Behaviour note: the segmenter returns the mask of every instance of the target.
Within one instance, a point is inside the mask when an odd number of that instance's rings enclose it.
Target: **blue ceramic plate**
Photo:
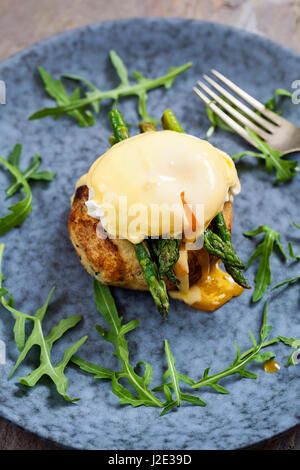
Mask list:
[[[77,179],[108,146],[107,140],[111,132],[107,114],[111,102],[103,105],[94,127],[81,128],[69,117],[28,121],[28,116],[37,110],[54,104],[45,92],[37,71],[39,64],[58,78],[62,73],[80,74],[105,89],[116,86],[117,79],[108,58],[108,51],[114,47],[132,72],[135,68],[152,77],[165,73],[169,67],[192,61],[193,67],[178,78],[170,90],[159,89],[149,93],[149,113],[159,118],[167,107],[171,107],[188,133],[203,137],[209,124],[202,104],[191,90],[197,79],[213,67],[222,72],[264,103],[278,86],[290,89],[292,81],[299,78],[300,56],[264,38],[224,26],[187,20],[135,19],[95,25],[65,33],[33,46],[0,64],[0,77],[7,85],[7,104],[0,109],[1,154],[6,155],[16,142],[22,142],[24,149],[23,162],[24,168],[34,151],[43,154],[43,167],[57,172],[56,180],[46,187],[37,183],[33,189],[33,212],[21,227],[1,238],[6,244],[4,267],[7,288],[14,293],[17,308],[31,313],[43,304],[52,285],[58,286],[45,322],[47,329],[63,316],[76,313],[84,315],[84,321],[53,349],[57,360],[66,346],[88,333],[89,339],[80,352],[81,356],[107,367],[118,368],[117,358],[112,355],[112,347],[101,339],[92,326],[101,321],[94,304],[91,279],[81,265],[68,238],[67,223],[71,196]],[[181,408],[162,417],[155,408],[120,406],[118,398],[112,394],[110,382],[97,380],[72,366],[68,368],[69,395],[82,397],[77,404],[66,403],[46,379],[32,389],[18,384],[17,377],[26,375],[31,369],[30,360],[18,370],[16,377],[7,382],[7,377],[17,357],[17,350],[13,340],[13,319],[1,307],[0,338],[7,343],[7,363],[1,367],[0,415],[26,429],[64,445],[76,448],[103,449],[228,449],[248,446],[287,430],[299,423],[299,405],[296,401],[300,366],[285,368],[284,364],[290,352],[284,345],[274,346],[282,369],[276,374],[266,374],[258,363],[249,367],[260,376],[257,380],[242,380],[234,376],[222,381],[231,393],[225,396],[204,388],[199,395],[208,403],[205,408],[184,404]],[[242,351],[250,347],[249,327],[258,334],[262,317],[263,301],[251,305],[251,292],[247,291],[212,314],[196,311],[177,301],[171,301],[169,320],[165,322],[160,319],[149,294],[113,289],[118,306],[126,320],[139,319],[142,325],[128,336],[133,363],[142,360],[150,362],[154,370],[153,385],[158,385],[166,364],[163,348],[164,337],[169,340],[179,371],[198,379],[209,365],[215,373],[230,364],[235,356],[234,340],[238,340]],[[244,260],[248,259],[256,243],[242,236],[243,232],[265,223],[281,232],[284,247],[290,239],[296,244],[300,234],[292,226],[293,219],[299,223],[299,175],[289,183],[274,188],[271,178],[257,162],[246,161],[238,166],[243,191],[235,200],[233,240]],[[299,286],[294,285],[275,294],[269,308],[269,321],[274,327],[274,334],[299,337]],[[210,142],[232,154],[247,147],[238,137],[218,130]],[[288,265],[275,254],[271,261],[273,285],[298,273],[297,264]],[[133,97],[121,102],[120,107],[129,122],[133,123],[132,134],[138,132],[137,102]],[[282,106],[286,117],[299,125],[299,107],[286,101]],[[257,267],[256,263],[247,274],[252,285]],[[1,188],[6,183],[1,171]]]

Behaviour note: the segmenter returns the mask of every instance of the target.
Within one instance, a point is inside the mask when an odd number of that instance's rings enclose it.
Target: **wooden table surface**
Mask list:
[[[0,0],[0,62],[15,53],[31,44],[66,30],[107,20],[134,17],[184,17],[202,20],[208,20],[239,27],[268,37],[300,53],[300,0],[144,0],[21,0]],[[0,449],[31,449],[35,450],[60,449],[57,445],[39,438],[0,418]],[[300,430],[296,430],[276,439],[257,447],[257,449],[300,449]]]

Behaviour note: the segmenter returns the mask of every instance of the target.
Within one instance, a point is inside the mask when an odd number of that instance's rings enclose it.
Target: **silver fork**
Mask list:
[[[268,109],[260,102],[254,98],[220,73],[212,68],[211,73],[246,102],[252,106],[255,110],[259,111],[261,115],[257,114],[249,107],[236,98],[217,82],[204,73],[203,77],[206,81],[233,104],[236,108],[232,106],[210,88],[203,82],[199,81],[196,83],[209,95],[210,99],[200,90],[194,86],[193,90],[201,99],[205,103],[229,126],[242,137],[251,144],[257,148],[257,144],[250,136],[247,131],[242,125],[249,127],[251,129],[272,148],[286,154],[293,152],[300,151],[300,128]],[[212,103],[213,99],[217,103]],[[223,109],[219,108],[218,103]],[[241,124],[235,121],[238,120]],[[232,119],[233,116],[236,120]]]

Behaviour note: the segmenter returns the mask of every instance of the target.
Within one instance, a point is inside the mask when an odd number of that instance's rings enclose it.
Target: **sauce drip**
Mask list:
[[[201,262],[202,274],[201,278],[185,292],[175,291],[170,292],[171,297],[182,300],[183,301],[195,309],[209,311],[214,311],[230,300],[232,297],[241,295],[244,289],[236,283],[229,274],[223,271],[220,267],[220,261],[215,259],[210,260],[208,253],[204,250],[201,250],[199,257]]]
[[[265,361],[263,365],[264,371],[268,373],[275,373],[279,371],[280,370],[280,366],[278,362],[273,359],[271,359],[266,361]]]

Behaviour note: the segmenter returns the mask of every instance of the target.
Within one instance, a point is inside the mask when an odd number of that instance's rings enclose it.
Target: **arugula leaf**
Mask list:
[[[253,360],[260,360],[259,353],[262,346],[261,343],[252,348],[247,354],[240,354],[240,350],[238,345],[236,342],[236,346],[237,352],[236,357],[231,366],[218,373],[213,375],[209,375],[210,368],[205,369],[202,378],[191,387],[198,388],[206,386],[213,388],[216,392],[228,395],[229,391],[218,383],[222,379],[228,376],[235,374],[239,374],[242,378],[255,379],[257,378],[257,375],[245,369],[245,366]],[[274,354],[271,356],[274,357]]]
[[[275,357],[275,353],[271,352],[267,352],[263,353],[257,353],[253,358],[253,360],[259,363],[262,363],[271,359]]]
[[[59,106],[67,106],[77,102],[80,98],[80,92],[79,87],[75,89],[72,96],[69,96],[65,89],[64,85],[62,84],[61,80],[54,80],[49,73],[46,72],[42,67],[38,67],[39,72],[45,87],[46,92],[53,98],[54,98]],[[66,113],[76,119],[80,127],[85,127],[89,126],[94,125],[94,117],[90,111],[83,111],[79,106],[79,109],[69,111]],[[56,115],[54,118],[56,119]]]
[[[210,368],[207,368],[204,372],[202,379],[191,386],[194,388],[198,388],[208,386],[212,388],[219,393],[226,394],[230,392],[218,383],[222,379],[231,375],[238,374],[243,378],[252,379],[256,379],[257,375],[248,370],[244,369],[246,365],[254,360],[254,361],[261,362],[276,355],[273,353],[265,353],[265,355],[261,354],[260,350],[278,341],[277,337],[276,339],[266,342],[266,340],[272,327],[267,324],[267,309],[268,301],[266,301],[264,309],[262,326],[260,333],[260,342],[257,343],[250,329],[250,333],[253,347],[242,354],[240,352],[237,342],[235,343],[237,352],[236,357],[231,366],[216,374],[209,376],[209,372]]]
[[[7,233],[10,229],[23,223],[32,210],[32,196],[31,189],[28,183],[30,180],[51,181],[55,178],[55,173],[50,171],[38,171],[41,163],[41,156],[35,153],[28,167],[25,171],[20,171],[20,159],[22,151],[22,145],[18,142],[14,147],[12,153],[7,156],[7,161],[0,156],[0,162],[7,168],[14,178],[15,181],[5,190],[8,198],[13,195],[23,186],[23,192],[26,196],[23,200],[8,208],[12,212],[4,217],[0,218],[0,235]]]
[[[4,288],[0,288],[0,299],[3,295],[4,296],[8,293],[7,289]]]
[[[292,284],[292,283],[300,281],[300,275],[297,276],[288,280],[284,281],[279,284],[275,285],[272,289],[273,290],[283,286],[283,285]]]
[[[12,151],[12,153],[7,156],[7,160],[9,163],[17,168],[19,168],[21,154],[22,152],[22,146],[20,143],[16,143]]]
[[[277,100],[276,98],[280,96],[287,97],[292,97],[292,93],[291,92],[287,90],[282,88],[277,88],[279,89],[276,89],[272,97],[265,103],[265,107],[270,110],[275,112],[279,115],[283,114],[282,113],[282,111],[276,109],[277,105]]]
[[[288,243],[289,253],[290,257],[295,260],[300,260],[300,255],[296,255],[293,250],[293,246],[292,246],[291,242]],[[293,224],[296,228],[300,229],[300,225],[299,227],[294,221]]]
[[[165,352],[167,359],[168,364],[168,368],[163,377],[163,382],[165,382],[169,376],[172,382],[164,383],[160,386],[152,390],[155,391],[163,390],[167,401],[164,404],[164,408],[160,415],[162,416],[175,407],[180,407],[182,401],[186,401],[194,404],[200,406],[206,406],[206,403],[198,397],[193,395],[182,393],[179,386],[179,381],[182,381],[191,386],[194,385],[194,381],[187,376],[178,373],[175,366],[175,361],[172,355],[168,341],[165,338]],[[171,387],[175,393],[176,399],[174,400],[170,391]]]
[[[49,182],[54,180],[55,176],[55,172],[51,171],[37,171],[41,164],[41,156],[35,152],[34,155],[28,167],[25,171],[21,172],[23,176],[27,181],[32,180],[36,180],[45,181]],[[7,161],[16,168],[20,171],[20,159],[22,151],[22,145],[18,142],[14,147],[14,148],[11,154],[7,156]],[[6,193],[8,198],[15,194],[20,188],[21,184],[15,181],[6,189]]]
[[[90,362],[85,360],[78,356],[74,355],[71,359],[71,360],[74,364],[78,365],[80,369],[90,373],[93,374],[95,379],[108,379],[112,380],[113,375],[116,374],[118,378],[119,377],[118,373],[116,373],[110,369],[102,367]]]
[[[70,98],[60,80],[55,81],[42,67],[38,68],[45,86],[45,90],[56,100],[58,106],[54,108],[45,108],[31,115],[29,119],[37,119],[52,115],[56,119],[64,114],[68,114],[77,119],[79,126],[84,127],[94,125],[95,120],[90,110],[85,109],[91,104],[96,114],[100,111],[99,103],[104,99],[113,99],[115,105],[120,97],[133,95],[138,97],[138,111],[143,120],[156,124],[158,121],[150,116],[147,112],[146,108],[147,98],[147,92],[152,89],[162,86],[169,89],[178,75],[191,67],[191,62],[179,67],[171,67],[168,73],[158,78],[154,79],[147,78],[138,71],[133,72],[137,83],[131,86],[128,79],[128,72],[126,67],[121,59],[114,50],[110,50],[110,59],[120,79],[120,83],[116,88],[105,91],[98,89],[95,85],[81,77],[76,75],[64,75],[64,77],[81,82],[93,90],[86,92],[84,98],[80,98],[80,93],[78,87]]]
[[[276,285],[272,288],[272,290],[276,289],[285,285],[289,285],[300,281],[300,275],[299,275],[284,281]],[[296,255],[294,254],[292,246],[290,242],[289,241],[288,247],[289,245],[289,254],[292,259],[298,260],[300,259],[300,255]]]
[[[58,393],[64,397],[67,401],[76,401],[80,398],[71,399],[67,394],[68,381],[64,373],[64,371],[71,358],[82,344],[86,341],[87,336],[82,337],[81,339],[65,350],[62,360],[54,366],[51,359],[51,350],[54,343],[63,336],[64,333],[75,326],[83,317],[79,315],[74,315],[66,319],[62,319],[59,324],[51,328],[49,334],[45,337],[43,331],[42,323],[46,313],[54,288],[52,288],[45,304],[37,310],[34,316],[19,311],[12,307],[10,302],[3,297],[8,291],[2,288],[2,284],[3,276],[1,271],[2,259],[4,248],[4,244],[0,244],[0,300],[4,308],[11,312],[15,319],[14,334],[15,341],[20,353],[18,358],[9,376],[9,379],[26,357],[31,348],[36,345],[40,347],[40,365],[28,375],[18,379],[22,384],[32,387],[37,383],[42,376],[47,375],[54,383]],[[34,324],[31,333],[25,342],[25,325],[27,319]]]
[[[122,326],[122,319],[118,314],[113,298],[108,287],[102,285],[98,282],[94,280],[94,287],[95,301],[99,312],[110,326],[109,332],[97,324],[96,327],[97,330],[105,340],[111,342],[116,347],[114,352],[120,360],[122,365],[121,371],[113,371],[109,369],[98,366],[77,356],[72,357],[72,362],[77,365],[83,370],[93,374],[95,378],[108,379],[112,381],[112,390],[120,399],[120,404],[129,404],[134,407],[142,405],[160,407],[165,406],[161,416],[175,406],[179,406],[182,400],[203,406],[206,404],[199,398],[191,395],[182,393],[179,389],[178,382],[180,380],[192,385],[193,381],[186,376],[177,373],[172,355],[167,340],[165,340],[165,349],[169,366],[167,371],[164,376],[165,381],[170,374],[172,382],[153,389],[153,391],[163,389],[167,398],[167,402],[163,405],[152,393],[148,387],[152,379],[152,368],[147,362],[139,362],[136,366],[144,365],[145,370],[144,377],[139,376],[129,362],[129,354],[127,342],[125,339],[125,334],[134,329],[139,325],[139,321],[132,321]],[[137,393],[138,397],[135,396],[126,388],[119,383],[119,378],[126,378],[133,387]],[[177,398],[174,402],[169,387],[174,387]]]
[[[249,232],[244,232],[244,236],[251,237],[265,232],[264,240],[258,245],[248,262],[247,267],[248,268],[256,258],[260,257],[259,267],[255,279],[255,289],[252,298],[253,302],[260,300],[271,283],[271,279],[270,258],[274,248],[274,243],[278,247],[282,255],[288,260],[288,256],[285,252],[280,242],[280,234],[266,225],[258,227],[256,230]]]
[[[26,179],[18,168],[14,166],[0,156],[0,163],[6,167],[9,171],[15,178],[17,184],[23,186],[22,192],[26,195],[23,199],[12,206],[8,208],[12,212],[0,219],[0,236],[5,234],[14,227],[19,225],[23,223],[28,216],[32,209],[32,195],[30,187]]]
[[[291,242],[288,243],[289,250],[289,254],[292,259],[296,259],[298,260],[300,259],[300,255],[295,255]]]
[[[289,346],[292,348],[293,348],[293,350],[288,359],[285,365],[285,367],[288,367],[290,365],[296,366],[295,359],[295,354],[300,348],[300,339],[290,338],[288,338],[284,336],[279,335],[278,338],[280,341]]]
[[[205,369],[202,379],[192,385],[192,388],[197,389],[201,387],[208,386],[212,388],[219,393],[229,393],[228,390],[223,387],[219,384],[220,380],[231,375],[238,374],[243,378],[252,379],[256,379],[257,375],[245,369],[246,365],[253,361],[261,363],[276,356],[273,352],[260,353],[262,349],[281,341],[287,345],[294,348],[292,353],[288,359],[286,367],[290,364],[295,365],[295,352],[300,348],[300,340],[296,340],[293,338],[288,338],[281,336],[276,337],[270,340],[266,341],[272,328],[267,322],[268,299],[265,303],[264,307],[262,324],[260,332],[260,342],[256,341],[253,334],[250,329],[250,334],[253,347],[241,354],[238,344],[236,343],[237,352],[236,357],[231,366],[216,374],[210,376],[209,373],[210,368]]]
[[[235,131],[229,126],[211,109],[210,104],[215,104],[216,102],[217,101],[213,100],[208,104],[206,106],[206,110],[207,116],[212,124],[209,128],[206,133],[206,138],[208,139],[211,137],[217,127],[224,130],[228,132],[234,133]],[[221,96],[223,100],[227,102],[229,104],[234,107],[230,101],[224,96]]]
[[[250,151],[246,151],[235,154],[230,157],[235,161],[245,156],[249,156],[264,159],[265,161],[265,168],[266,172],[270,174],[274,168],[276,171],[276,178],[274,182],[275,184],[288,181],[299,171],[298,162],[296,161],[287,160],[283,159],[284,154],[278,151],[271,149],[269,145],[262,140],[250,129],[246,128],[248,133],[256,143],[258,148],[262,152],[260,153]]]
[[[241,354],[238,344],[236,342],[236,357],[230,366],[213,375],[209,375],[210,367],[206,368],[201,379],[196,382],[189,377],[178,373],[175,366],[175,361],[170,349],[169,343],[165,339],[165,352],[168,364],[168,368],[163,377],[163,383],[152,390],[152,392],[163,391],[167,401],[162,403],[154,397],[148,387],[152,379],[152,368],[148,363],[142,362],[136,364],[145,366],[144,377],[139,376],[129,362],[129,355],[127,342],[124,337],[126,333],[134,329],[140,323],[134,320],[122,326],[122,318],[118,315],[113,298],[108,287],[102,285],[94,280],[95,301],[99,312],[110,326],[109,332],[97,324],[96,328],[104,339],[114,344],[115,348],[114,352],[122,362],[122,368],[119,372],[96,365],[77,356],[73,356],[71,361],[85,371],[94,375],[95,378],[106,379],[112,381],[112,390],[120,399],[120,404],[129,404],[134,407],[142,405],[163,407],[162,416],[175,407],[179,407],[183,401],[189,402],[199,406],[203,406],[207,404],[197,396],[181,392],[179,382],[183,382],[193,389],[207,386],[222,394],[229,394],[228,390],[219,383],[221,379],[236,374],[243,378],[256,379],[257,375],[246,369],[246,365],[253,361],[260,363],[276,356],[272,351],[261,352],[262,349],[281,341],[289,346],[294,347],[286,365],[295,364],[295,352],[299,348],[300,340],[280,336],[267,340],[273,326],[268,325],[267,318],[268,299],[265,303],[259,343],[258,343],[250,329],[252,347]],[[135,396],[119,383],[120,378],[126,378],[135,389],[138,396]]]
[[[112,392],[120,398],[120,404],[129,404],[134,407],[143,405],[161,407],[162,403],[152,394],[148,387],[152,377],[152,370],[150,364],[144,363],[145,369],[144,378],[136,373],[134,367],[129,364],[129,354],[127,342],[125,338],[125,334],[134,329],[139,325],[139,321],[132,321],[126,324],[122,325],[122,317],[119,317],[114,300],[110,292],[109,287],[101,285],[98,281],[94,281],[93,286],[96,305],[99,313],[106,321],[110,327],[109,332],[99,325],[95,325],[97,330],[105,340],[111,343],[115,346],[114,354],[118,357],[122,365],[122,370],[116,372],[103,368],[77,357],[72,358],[72,362],[78,365],[81,369],[94,374],[95,378],[103,378],[112,380]],[[119,378],[126,378],[130,384],[135,390],[138,396],[134,396],[129,390],[119,383]]]
[[[294,283],[300,281],[300,275],[298,275],[293,278],[286,280],[276,285],[272,288],[272,290],[276,289],[285,285],[289,285]],[[289,249],[289,253],[290,257],[291,258],[298,261],[299,259],[300,261],[300,255],[295,255],[293,249],[291,242],[289,242],[288,245]],[[294,221],[293,224],[296,228],[300,229],[300,225],[299,227]]]

